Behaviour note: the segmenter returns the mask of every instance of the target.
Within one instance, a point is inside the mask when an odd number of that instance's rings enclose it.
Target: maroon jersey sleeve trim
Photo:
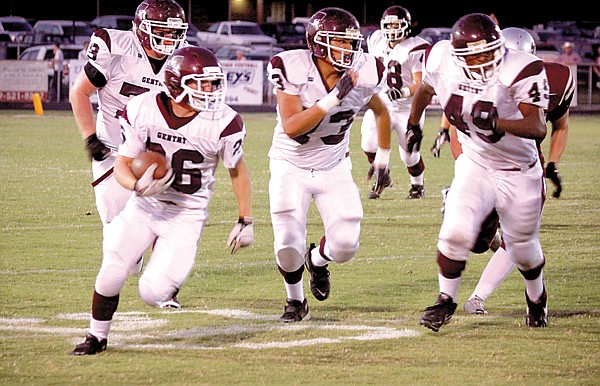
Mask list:
[[[544,68],[543,62],[541,60],[537,60],[530,63],[526,66],[522,70],[519,74],[513,81],[511,85],[511,86],[518,82],[531,76],[534,76],[540,73]]]
[[[223,138],[228,136],[242,131],[243,127],[243,121],[240,115],[236,114],[234,118],[232,120],[227,126],[221,133],[220,138]]]

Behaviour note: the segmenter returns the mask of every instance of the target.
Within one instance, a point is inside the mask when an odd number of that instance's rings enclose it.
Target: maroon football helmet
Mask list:
[[[505,53],[505,49],[504,38],[499,27],[488,15],[480,13],[473,13],[461,17],[454,25],[451,32],[452,54],[460,67],[462,67],[467,78],[471,80],[483,81],[484,82],[488,80],[496,74],[496,70],[501,63]],[[466,56],[475,56],[490,52],[494,53],[490,59],[485,63],[467,64]]]
[[[189,46],[175,50],[165,64],[165,84],[169,94],[175,102],[187,104],[196,111],[219,111],[223,108],[226,91],[226,76],[217,58],[210,50],[195,46]],[[205,90],[202,85],[210,81],[210,91]],[[189,87],[193,83],[197,83],[197,88]]]
[[[392,42],[408,37],[411,30],[411,16],[409,12],[406,8],[399,6],[390,6],[383,13],[380,23],[380,28],[388,42]]]
[[[361,42],[364,40],[357,19],[347,11],[340,8],[332,7],[328,7],[317,11],[311,18],[306,27],[306,37],[308,46],[314,56],[321,58],[326,58],[338,69],[343,70],[352,67],[354,63],[362,52]],[[330,44],[332,39],[338,39],[351,40],[352,42],[350,50]],[[338,51],[342,53],[341,58],[336,60],[331,51]]]
[[[135,14],[133,24],[133,30],[143,47],[150,49],[160,54],[169,55],[185,41],[188,25],[185,21],[185,15],[183,9],[178,3],[173,0],[144,0],[137,8]]]

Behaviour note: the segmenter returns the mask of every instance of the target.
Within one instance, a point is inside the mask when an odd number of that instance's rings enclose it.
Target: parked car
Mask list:
[[[451,36],[451,28],[443,27],[428,27],[422,29],[418,35],[432,44],[436,43],[437,41],[444,40],[449,40]]]
[[[281,47],[275,46],[260,47],[260,46],[225,45],[221,47],[215,52],[215,56],[220,60],[235,60],[237,57],[237,53],[241,51],[247,60],[260,60],[266,63],[276,54],[285,50]]]
[[[20,41],[24,35],[33,31],[33,28],[29,21],[23,17],[17,16],[2,16],[0,19],[0,33],[5,33],[9,36],[11,41],[14,42]]]
[[[51,61],[54,55],[53,48],[54,44],[45,44],[43,45],[31,46],[24,50],[19,57],[19,60],[42,60],[48,63],[48,76],[49,80],[53,75],[53,71]],[[69,61],[78,59],[78,53],[83,49],[83,45],[77,44],[61,44],[61,49],[63,52],[64,57],[63,70],[63,88],[68,87],[69,81]]]
[[[134,17],[129,15],[102,15],[97,17],[90,22],[90,26],[94,29],[101,28],[105,28],[123,30],[128,30],[132,29]]]
[[[212,24],[204,31],[198,31],[197,34],[200,44],[214,52],[216,52],[219,47],[227,45],[256,46],[277,46],[277,40],[271,36],[267,36],[256,22],[242,21],[226,21],[216,22]]]
[[[277,40],[277,45],[281,47],[285,50],[307,48],[305,33],[306,33],[305,24],[296,24],[289,22],[269,22],[259,25],[265,34],[274,38]]]
[[[186,39],[189,44],[196,46],[204,47],[201,43],[197,35],[199,31],[198,27],[192,23],[188,21],[188,26],[187,35]]]
[[[63,43],[66,39],[69,43],[82,44],[86,41],[89,41],[94,30],[87,22],[70,20],[40,20],[35,23],[33,27],[35,34],[41,36],[44,42],[55,41],[50,39],[62,38]]]

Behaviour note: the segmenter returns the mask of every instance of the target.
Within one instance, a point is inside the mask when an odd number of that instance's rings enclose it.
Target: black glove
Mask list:
[[[557,187],[553,193],[553,197],[558,199],[560,197],[562,189],[562,179],[556,166],[555,162],[549,162],[546,167],[545,173],[545,177],[551,180],[551,182]]]
[[[103,142],[99,140],[95,133],[86,138],[86,146],[90,154],[91,158],[97,161],[101,161],[107,158],[111,152],[109,148],[105,146]]]
[[[481,106],[475,105],[472,112],[472,118],[473,122],[477,127],[481,129],[486,130],[496,131],[496,126],[497,112],[495,108],[490,111],[482,111]]]
[[[342,101],[354,87],[353,77],[351,71],[346,71],[343,75],[337,82],[335,87],[338,91],[337,95],[338,101]]]
[[[404,87],[400,89],[394,87],[387,89],[386,93],[390,101],[394,101],[398,99],[407,98],[410,96],[410,91],[411,90],[406,87]]]
[[[376,176],[376,180],[371,193],[372,196],[368,198],[379,198],[379,197],[384,189],[392,185],[391,179],[389,175],[389,168],[378,168],[376,172],[375,171]]]
[[[422,130],[419,124],[415,125],[407,124],[406,140],[407,150],[412,153],[413,152],[419,152],[421,143],[423,137]]]
[[[440,128],[440,130],[435,140],[433,145],[430,150],[433,153],[434,157],[439,158],[441,150],[441,148],[445,143],[449,143],[450,139],[449,128]]]

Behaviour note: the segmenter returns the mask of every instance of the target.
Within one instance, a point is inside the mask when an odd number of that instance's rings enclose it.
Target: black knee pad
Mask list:
[[[440,252],[438,250],[437,258],[437,262],[440,269],[440,273],[446,278],[451,279],[455,279],[461,276],[462,271],[466,268],[466,261],[458,261],[452,260],[445,256]]]
[[[97,293],[95,290],[93,295],[92,310],[92,316],[95,320],[102,321],[107,321],[112,320],[112,318],[117,309],[119,301],[119,295],[111,297],[107,297]]]
[[[302,277],[304,270],[304,265],[302,265],[299,269],[293,272],[288,272],[284,271],[281,267],[278,266],[279,271],[284,278],[285,282],[289,284],[295,284],[299,282],[302,278]]]
[[[545,258],[544,261],[540,266],[526,271],[519,270],[523,277],[527,280],[533,280],[537,279],[540,275],[544,266],[545,266]]]

